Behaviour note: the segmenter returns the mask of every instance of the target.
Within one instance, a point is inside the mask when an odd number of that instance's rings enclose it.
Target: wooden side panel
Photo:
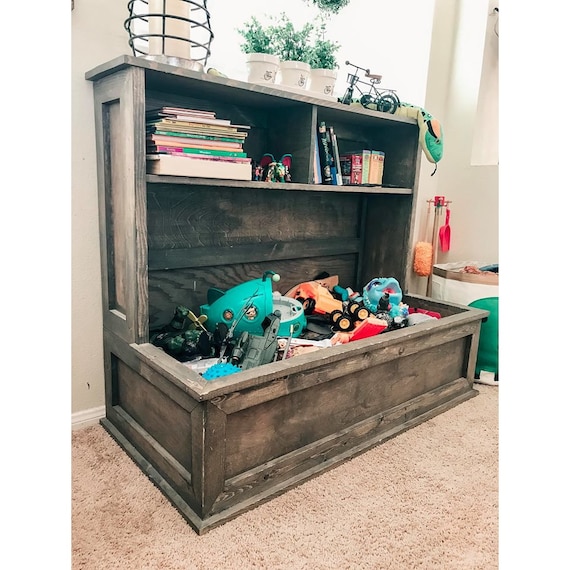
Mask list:
[[[118,400],[116,404],[124,410],[147,432],[153,434],[153,438],[169,453],[179,461],[189,472],[192,467],[191,456],[189,451],[192,447],[192,440],[190,414],[166,396],[157,388],[151,384],[123,362],[118,359],[117,374],[116,380],[117,384]]]
[[[201,499],[202,463],[193,461],[197,454],[201,460],[202,448],[202,437],[195,437],[193,426],[201,421],[203,413],[201,406],[187,398],[178,390],[174,390],[163,377],[148,378],[140,372],[147,374],[148,370],[137,370],[139,366],[135,355],[127,356],[126,360],[134,359],[132,368],[123,358],[106,347],[107,358],[112,362],[112,377],[111,382],[114,401],[112,406],[107,406],[106,415],[106,422],[112,425],[119,434],[134,447],[144,460],[140,467],[146,470],[147,461],[197,514],[202,515]]]
[[[98,178],[101,246],[103,279],[104,325],[128,341],[145,342],[148,338],[148,317],[146,219],[144,112],[144,73],[138,69],[129,69],[96,82],[94,86]]]

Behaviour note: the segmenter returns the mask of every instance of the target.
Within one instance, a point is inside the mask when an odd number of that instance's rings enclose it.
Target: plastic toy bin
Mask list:
[[[467,266],[482,267],[478,262],[455,262],[444,264],[437,264],[433,266],[431,298],[451,302],[466,306],[475,301],[483,298],[499,296],[499,273],[485,273],[477,274],[462,272],[463,268]]]
[[[456,262],[453,263],[434,265],[433,269],[431,298],[467,306],[488,310],[491,315],[482,322],[475,375],[477,379],[482,371],[492,372],[497,375],[499,366],[498,330],[499,324],[499,273],[487,272],[479,274],[460,271],[466,266],[485,267],[477,262]]]

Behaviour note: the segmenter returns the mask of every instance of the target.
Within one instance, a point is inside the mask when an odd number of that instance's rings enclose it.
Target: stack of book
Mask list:
[[[230,120],[216,118],[215,113],[210,111],[170,107],[163,107],[146,112],[146,136],[147,172],[153,174],[243,180],[251,180],[251,160],[243,150],[243,145],[248,133],[249,126],[232,124]]]
[[[385,153],[377,150],[364,149],[356,151],[344,153],[340,156],[341,173],[344,184],[356,185],[360,184],[381,185],[383,177]]]

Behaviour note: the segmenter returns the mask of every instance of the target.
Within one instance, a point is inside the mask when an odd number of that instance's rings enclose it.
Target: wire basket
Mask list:
[[[210,14],[207,8],[207,0],[128,0],[129,17],[125,20],[124,25],[129,34],[129,43],[134,55],[180,66],[202,71],[211,53],[210,46],[214,36],[210,24]]]

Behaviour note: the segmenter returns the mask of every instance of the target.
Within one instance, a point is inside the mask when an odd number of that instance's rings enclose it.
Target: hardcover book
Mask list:
[[[177,146],[176,144],[171,145],[163,144],[147,147],[147,152],[168,152],[170,149],[180,153],[185,153],[191,155],[210,155],[217,156],[240,157],[247,157],[246,152],[198,148]]]
[[[197,148],[241,151],[243,146],[241,143],[206,140],[173,136],[157,135],[147,135],[147,144],[151,146],[154,145],[179,146]]]
[[[331,170],[332,159],[330,146],[327,137],[326,123],[322,120],[319,125],[317,135],[319,150],[321,167],[322,181],[323,184],[333,184]]]
[[[370,166],[371,150],[367,149],[362,149],[362,184],[366,184],[370,182],[370,178],[369,176],[370,170]]]
[[[369,179],[369,183],[378,185],[382,184],[383,173],[384,167],[384,160],[385,156],[383,151],[372,150],[371,155],[370,168]]]
[[[314,149],[314,153],[313,176],[313,184],[322,184],[322,175],[320,159],[320,154],[319,149],[317,144]]]
[[[362,184],[362,153],[345,153],[340,156],[341,170],[343,184],[350,185],[357,185]]]
[[[340,155],[338,147],[338,143],[336,135],[332,126],[327,127],[329,133],[331,144],[333,160],[335,171],[336,180],[334,183],[338,185],[343,185],[342,176],[340,164]]]
[[[150,134],[162,136],[172,136],[184,138],[200,139],[200,140],[220,142],[232,142],[242,144],[247,136],[247,133],[235,133],[235,135],[228,136],[216,135],[210,135],[198,133],[185,132],[181,131],[163,130],[150,126],[147,129],[147,135]]]
[[[147,157],[147,170],[148,174],[183,176],[223,179],[244,180],[251,180],[251,165],[249,161],[244,163],[204,159],[196,157],[177,156],[165,154],[151,157]]]

